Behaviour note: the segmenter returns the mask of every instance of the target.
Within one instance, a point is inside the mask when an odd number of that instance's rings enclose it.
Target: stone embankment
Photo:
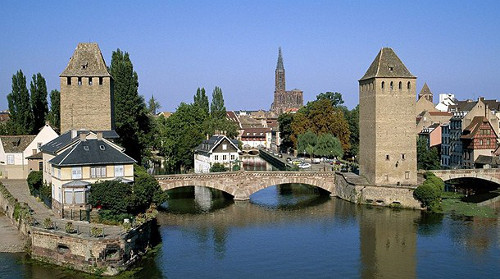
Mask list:
[[[121,226],[111,226],[90,224],[86,222],[77,222],[54,218],[53,214],[40,202],[30,195],[25,181],[3,180],[0,184],[0,208],[25,239],[28,247],[27,251],[34,259],[68,267],[90,273],[106,275],[115,275],[126,269],[140,258],[150,247],[150,240],[156,225],[155,212],[149,212],[138,218],[131,228],[125,229]]]

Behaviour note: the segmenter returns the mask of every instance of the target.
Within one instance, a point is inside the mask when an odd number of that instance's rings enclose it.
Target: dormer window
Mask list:
[[[89,146],[85,145],[84,147],[83,145],[83,149],[86,151],[89,151]]]
[[[394,67],[393,66],[389,66],[389,71],[391,71],[391,73],[394,69]]]
[[[86,62],[86,63],[81,65],[82,69],[86,69],[88,66],[88,62]]]
[[[103,145],[101,145],[99,146],[100,150],[105,150],[105,146]]]

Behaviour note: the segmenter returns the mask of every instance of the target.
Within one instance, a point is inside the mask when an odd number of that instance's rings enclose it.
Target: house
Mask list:
[[[33,170],[38,170],[38,168],[28,164],[28,158],[33,155],[37,154],[40,150],[41,146],[50,141],[58,137],[57,133],[48,125],[42,127],[37,135],[30,135],[0,136],[0,177],[11,179],[26,179],[29,173]]]
[[[465,128],[461,137],[463,149],[463,168],[474,168],[475,162],[480,155],[487,156],[491,156],[497,147],[497,134],[490,122],[485,116],[475,116],[468,127]]]
[[[243,144],[243,149],[254,148],[271,148],[272,138],[272,133],[271,128],[244,128],[241,132],[239,137]]]
[[[416,133],[420,133],[424,128],[431,126],[431,125],[436,123],[440,124],[444,123],[448,123],[453,115],[453,114],[449,112],[431,111],[424,110],[424,111],[420,113],[417,117]]]
[[[446,93],[444,94],[439,94],[439,103],[434,107],[438,110],[443,112],[447,112],[449,107],[449,106],[456,105],[457,100],[454,95],[455,94]]]
[[[500,157],[498,156],[493,156],[479,155],[477,159],[475,160],[474,165],[475,163],[475,168],[499,168],[500,166]]]
[[[71,211],[83,210],[87,208],[88,200],[88,193],[92,184],[99,181],[110,180],[117,180],[127,183],[132,183],[134,179],[133,165],[136,161],[124,153],[122,148],[103,137],[103,132],[80,131],[80,133],[73,131],[69,131],[58,138],[41,147],[45,164],[44,169],[44,181],[52,185],[52,210],[61,217],[68,217]],[[107,135],[112,135],[114,131],[108,131]]]
[[[194,157],[195,173],[209,173],[211,167],[214,163],[218,163],[222,164],[226,167],[231,169],[234,165],[238,163],[240,150],[238,147],[238,140],[230,139],[224,135],[214,135],[201,143],[194,151]]]

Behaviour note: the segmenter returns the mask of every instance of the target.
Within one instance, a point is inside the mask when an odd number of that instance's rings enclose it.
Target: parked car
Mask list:
[[[321,159],[319,158],[314,158],[313,161],[314,164],[319,164],[321,161]]]
[[[306,168],[310,168],[311,166],[311,164],[303,162],[304,163],[301,163],[297,166],[300,168],[304,169]]]

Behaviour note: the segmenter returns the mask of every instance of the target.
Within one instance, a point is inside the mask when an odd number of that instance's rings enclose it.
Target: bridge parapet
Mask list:
[[[493,182],[499,184],[500,184],[500,169],[492,168],[490,169],[464,169],[442,170],[429,170],[433,173],[438,177],[444,180],[449,180],[463,178],[471,178],[480,179]]]

